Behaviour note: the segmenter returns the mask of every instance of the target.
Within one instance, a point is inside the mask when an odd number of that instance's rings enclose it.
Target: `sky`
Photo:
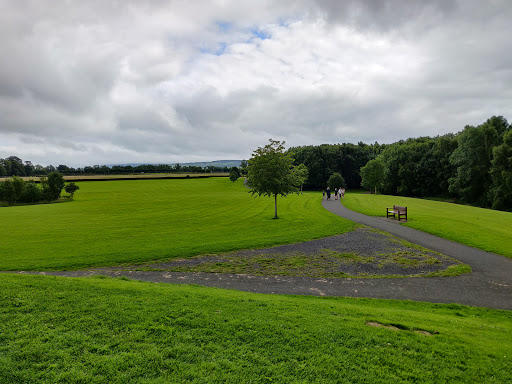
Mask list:
[[[478,125],[494,115],[501,115],[512,123],[512,0],[283,0],[0,0],[0,159],[15,155],[34,164],[76,166],[134,163],[171,163],[233,159],[249,159],[256,148],[266,145],[270,138],[286,142],[285,147],[343,143],[390,143],[407,138],[460,132],[466,125]]]

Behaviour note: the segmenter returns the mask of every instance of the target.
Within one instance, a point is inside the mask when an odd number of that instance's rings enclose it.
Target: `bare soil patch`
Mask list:
[[[438,334],[438,332],[432,332],[434,333],[421,329],[414,329],[410,330],[409,328],[403,326],[399,327],[394,325],[388,325],[373,321],[370,321],[365,323],[367,324],[365,325],[378,328],[384,328],[395,331],[410,331],[427,336],[431,336],[434,334]]]
[[[178,272],[199,272],[245,274],[259,276],[289,276],[327,278],[368,277],[422,277],[455,275],[470,271],[469,267],[450,257],[401,240],[389,234],[369,228],[359,228],[354,231],[340,235],[298,244],[286,245],[262,249],[241,251],[223,254],[203,255],[191,258],[170,260],[165,262],[149,263],[143,265],[124,267],[138,270]]]

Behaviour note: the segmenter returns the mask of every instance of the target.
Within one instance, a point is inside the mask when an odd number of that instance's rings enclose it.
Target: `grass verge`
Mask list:
[[[395,205],[408,206],[408,222],[401,225],[413,228],[464,244],[506,256],[512,259],[512,213],[436,201],[395,196],[362,194],[358,193],[348,193],[342,203],[349,209],[371,216],[386,216],[386,208]]]
[[[2,274],[0,278],[0,383],[30,383],[154,383],[187,382],[195,383],[242,382],[267,383],[313,382],[380,383],[506,383],[512,381],[512,312],[451,305],[365,299],[326,298],[263,295],[192,286],[173,286],[105,278],[75,279],[44,276],[25,276]]]

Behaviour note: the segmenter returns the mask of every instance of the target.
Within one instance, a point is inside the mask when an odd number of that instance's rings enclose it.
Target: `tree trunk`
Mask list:
[[[275,214],[274,219],[277,219],[278,218],[277,213],[277,194],[273,195],[275,196]]]

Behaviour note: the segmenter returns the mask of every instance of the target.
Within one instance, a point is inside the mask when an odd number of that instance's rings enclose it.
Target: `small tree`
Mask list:
[[[345,188],[346,184],[344,179],[340,173],[334,173],[329,177],[328,181],[328,185],[330,188],[332,192],[336,188]]]
[[[385,166],[383,162],[379,159],[375,159],[370,161],[364,166],[360,168],[360,174],[362,179],[361,184],[364,188],[376,194],[378,189],[381,187],[384,180],[385,174]]]
[[[236,173],[237,177],[240,177],[241,176],[241,172],[239,168],[235,166],[230,168],[230,175],[232,172]]]
[[[34,203],[42,199],[42,192],[41,190],[35,182],[31,181],[30,181],[25,184],[23,191],[23,192],[20,198],[20,201],[26,203]]]
[[[13,205],[15,204],[17,200],[16,191],[14,183],[11,179],[8,179],[3,182],[0,183],[0,200],[3,201],[7,201],[8,205]]]
[[[264,147],[260,147],[253,152],[253,156],[248,162],[248,171],[247,184],[250,189],[250,193],[253,195],[274,197],[275,207],[275,214],[274,218],[277,219],[277,195],[286,196],[291,193],[300,193],[300,187],[307,178],[307,168],[302,164],[298,166],[293,165],[294,160],[290,153],[285,153],[284,142],[277,141],[270,139],[268,144]]]
[[[241,174],[247,175],[245,174],[247,174],[247,170],[248,164],[247,160],[242,160],[240,164],[240,166]]]
[[[233,170],[232,169],[229,175],[230,180],[234,183],[233,184],[236,182],[239,177],[239,175]]]
[[[63,177],[61,173],[56,172],[52,172],[46,177],[41,178],[41,183],[43,187],[43,195],[45,199],[50,200],[57,200],[60,196],[61,192],[64,187],[65,182]]]
[[[71,198],[73,198],[74,194],[79,188],[80,187],[73,182],[71,182],[65,185],[65,191],[71,195]]]
[[[22,178],[15,176],[12,177],[12,181],[15,191],[16,197],[16,201],[19,201],[23,193],[23,191],[25,187],[25,182]]]

